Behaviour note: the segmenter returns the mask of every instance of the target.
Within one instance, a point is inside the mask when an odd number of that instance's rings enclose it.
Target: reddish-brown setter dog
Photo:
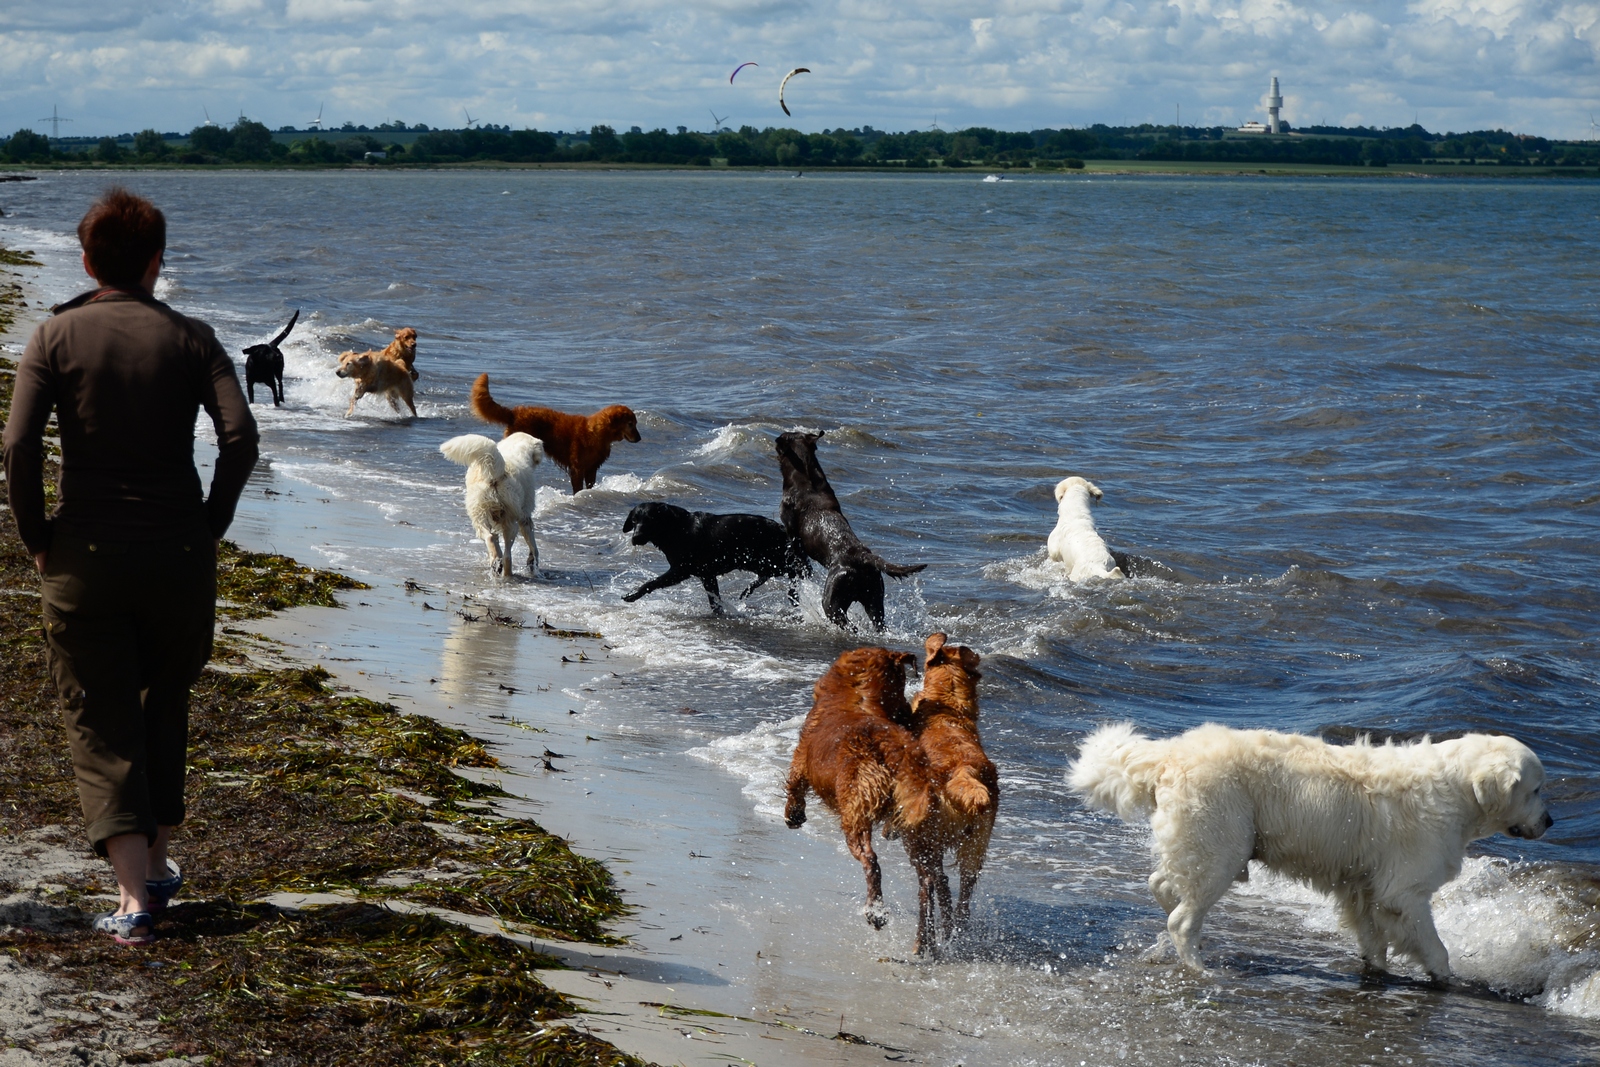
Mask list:
[[[589,416],[570,414],[539,406],[520,406],[508,408],[496,402],[490,395],[488,374],[481,374],[474,383],[471,393],[472,409],[481,420],[506,426],[505,433],[524,432],[540,439],[548,458],[569,473],[573,493],[595,486],[598,469],[609,456],[612,444],[621,440],[636,443],[641,440],[633,410],[621,405],[613,405]]]
[[[906,667],[915,663],[913,655],[870,646],[841,654],[814,687],[814,703],[801,730],[787,782],[786,823],[796,829],[805,822],[807,789],[814,790],[828,808],[838,813],[847,846],[864,868],[867,884],[866,920],[877,929],[884,925],[881,872],[871,837],[873,824],[882,822],[888,833],[900,832],[910,839],[929,818],[934,804],[934,783],[926,757],[906,724],[912,717],[904,693]]]
[[[948,644],[945,633],[933,633],[925,643],[924,685],[911,703],[912,729],[939,786],[939,801],[929,819],[905,840],[909,854],[920,875],[927,866],[944,915],[945,937],[967,924],[971,894],[982,868],[998,810],[999,784],[997,769],[985,754],[978,732],[979,709],[977,695],[979,655],[968,647]],[[954,849],[960,878],[958,900],[952,912],[949,887],[944,871],[944,852]],[[919,940],[934,935],[931,903],[925,889],[919,921]]]

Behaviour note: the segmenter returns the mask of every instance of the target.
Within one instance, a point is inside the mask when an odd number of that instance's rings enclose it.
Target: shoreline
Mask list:
[[[724,985],[714,963],[691,953],[654,951],[637,943],[636,935],[654,924],[614,915],[606,926],[636,940],[609,945],[507,920],[504,897],[432,891],[430,883],[461,863],[447,859],[430,870],[400,869],[349,890],[286,860],[270,875],[225,878],[229,890],[218,897],[201,841],[214,817],[215,783],[241,784],[259,773],[212,761],[201,741],[193,741],[190,756],[205,777],[199,789],[191,779],[191,817],[175,836],[174,852],[191,883],[159,926],[163,938],[139,962],[181,970],[131,970],[132,957],[86,931],[87,916],[105,905],[109,871],[86,847],[71,804],[58,795],[54,818],[19,816],[19,784],[0,781],[0,799],[12,809],[10,832],[0,836],[0,945],[0,1031],[17,1067],[56,1067],[84,1061],[194,1063],[240,1055],[245,1046],[208,1046],[204,1021],[172,1020],[170,979],[229,954],[229,930],[219,930],[217,908],[247,917],[251,931],[284,924],[331,938],[352,921],[356,933],[342,964],[381,970],[395,935],[447,941],[468,930],[481,942],[506,945],[495,967],[525,974],[542,1007],[522,1035],[493,1029],[486,1040],[512,1039],[530,1062],[568,1062],[580,1049],[588,1062],[623,1064],[735,1059],[771,1065],[862,1064],[901,1055],[902,1047],[848,1032],[833,1007],[754,1013],[695,995],[706,987]],[[379,788],[395,804],[457,846],[472,847],[450,825],[467,826],[470,839],[491,819],[535,829],[549,823],[562,838],[561,851],[601,862],[629,881],[624,910],[672,907],[646,898],[653,886],[629,876],[638,852],[613,846],[603,820],[564,817],[564,797],[534,797],[526,758],[506,750],[513,738],[538,740],[541,751],[573,752],[598,740],[503,714],[504,737],[482,729],[482,719],[409,687],[371,658],[331,654],[338,642],[370,646],[393,635],[379,600],[440,596],[387,583],[342,594],[345,609],[310,606],[342,585],[327,574],[241,552],[231,557],[237,571],[269,569],[235,584],[234,598],[258,605],[218,616],[218,647],[197,691],[191,730],[206,734],[203,689],[218,678],[286,688],[289,706],[327,703],[350,727],[376,715],[385,736],[417,734],[405,721],[431,722],[432,758],[459,764],[439,771],[458,786],[404,782]],[[547,677],[545,710],[564,721],[574,666],[607,662],[599,639],[557,628],[528,634],[545,647],[542,655],[522,656],[519,667]],[[270,470],[254,478],[230,536],[277,551],[294,524],[291,503],[259,492]],[[0,542],[10,559],[12,654],[39,655],[26,555],[10,531]],[[50,747],[54,714],[39,717],[35,731],[70,791],[71,767]],[[32,325],[48,313],[24,304],[32,314],[3,339],[20,350]],[[245,1027],[277,1046],[293,1024]],[[387,1050],[380,1063],[435,1062],[402,1049]],[[341,969],[325,959],[303,978],[336,980]],[[514,633],[457,597],[490,633]],[[250,692],[237,692],[224,704],[249,719]],[[459,763],[450,754],[485,745],[496,754]],[[738,806],[738,787],[721,781],[730,808]],[[396,717],[395,700],[418,718]],[[426,637],[406,659],[428,651]],[[311,801],[302,786],[286,795]],[[502,878],[482,887],[498,894]],[[319,658],[339,674],[323,674]]]
[[[245,172],[256,173],[415,173],[471,171],[632,172],[792,175],[799,171],[808,176],[845,175],[941,176],[975,179],[990,173],[1062,178],[1091,176],[1284,177],[1532,179],[1600,180],[1600,168],[1549,166],[1503,166],[1496,164],[1392,164],[1382,167],[1331,164],[1138,160],[1084,160],[1084,168],[1028,167],[975,163],[965,167],[845,166],[808,165],[790,166],[701,166],[690,164],[616,162],[514,162],[487,160],[446,163],[342,164],[273,164],[224,162],[211,164],[143,163],[0,164],[0,174],[101,173],[171,172],[176,173]]]
[[[758,837],[774,839],[780,849],[826,857],[820,890],[865,934],[859,915],[859,871],[830,833],[814,839],[758,819],[738,781],[682,751],[686,746],[611,711],[603,697],[586,694],[597,674],[626,686],[637,672],[633,661],[607,648],[604,636],[569,628],[573,620],[529,615],[496,604],[492,591],[452,592],[400,578],[362,574],[371,586],[348,613],[294,608],[251,626],[279,656],[324,667],[357,694],[390,702],[488,740],[501,766],[494,781],[516,797],[496,803],[561,835],[576,853],[606,862],[634,913],[611,926],[626,946],[541,946],[572,969],[540,973],[541,981],[584,1004],[589,1031],[640,1057],[662,1063],[864,1064],[909,1054],[915,1031],[907,1019],[875,1017],[807,989],[803,980],[760,973],[779,960],[768,940],[774,922],[799,922],[783,934],[805,933],[806,916],[760,915],[757,928],[733,912],[750,882],[789,864],[757,859]],[[376,537],[385,519],[319,497],[268,469],[252,478],[234,526],[241,538],[304,558]],[[902,913],[915,914],[914,884],[896,871],[904,857],[886,857]],[[888,952],[908,929],[899,921],[881,936]],[[815,877],[797,881],[800,896],[814,893]]]

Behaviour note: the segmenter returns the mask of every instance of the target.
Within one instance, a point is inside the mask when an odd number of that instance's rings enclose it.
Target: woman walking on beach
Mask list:
[[[92,205],[78,226],[85,270],[100,286],[61,305],[33,333],[17,372],[12,409],[3,434],[6,486],[18,530],[41,574],[43,622],[50,668],[61,705],[89,840],[114,868],[120,892],[119,908],[95,921],[95,929],[128,945],[153,941],[152,909],[162,908],[181,885],[181,873],[166,858],[170,831],[183,820],[189,690],[210,656],[215,602],[216,548],[257,458],[257,430],[230,360],[209,326],[173,311],[153,296],[165,249],[165,216],[147,200],[113,187]],[[209,496],[204,495],[193,459],[194,423],[202,406],[216,427],[219,451]],[[52,409],[57,413],[61,455],[58,500],[53,515],[45,515],[42,436]]]

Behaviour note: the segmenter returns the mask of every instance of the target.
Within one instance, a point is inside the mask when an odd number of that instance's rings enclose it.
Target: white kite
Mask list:
[[[792,115],[784,100],[784,90],[789,80],[797,74],[806,73],[810,73],[809,69],[801,67],[791,70],[783,79],[780,85],[779,98],[780,106],[786,115]]]

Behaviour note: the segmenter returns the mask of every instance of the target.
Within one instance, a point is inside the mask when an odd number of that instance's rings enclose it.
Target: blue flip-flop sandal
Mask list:
[[[149,911],[121,914],[109,913],[97,917],[93,923],[93,929],[97,932],[109,935],[119,944],[130,946],[142,946],[151,944],[155,941],[153,917]]]
[[[147,892],[148,906],[151,911],[164,909],[172,898],[175,897],[184,884],[183,876],[178,866],[169,859],[167,865],[169,876],[160,880],[147,880],[145,886]]]

